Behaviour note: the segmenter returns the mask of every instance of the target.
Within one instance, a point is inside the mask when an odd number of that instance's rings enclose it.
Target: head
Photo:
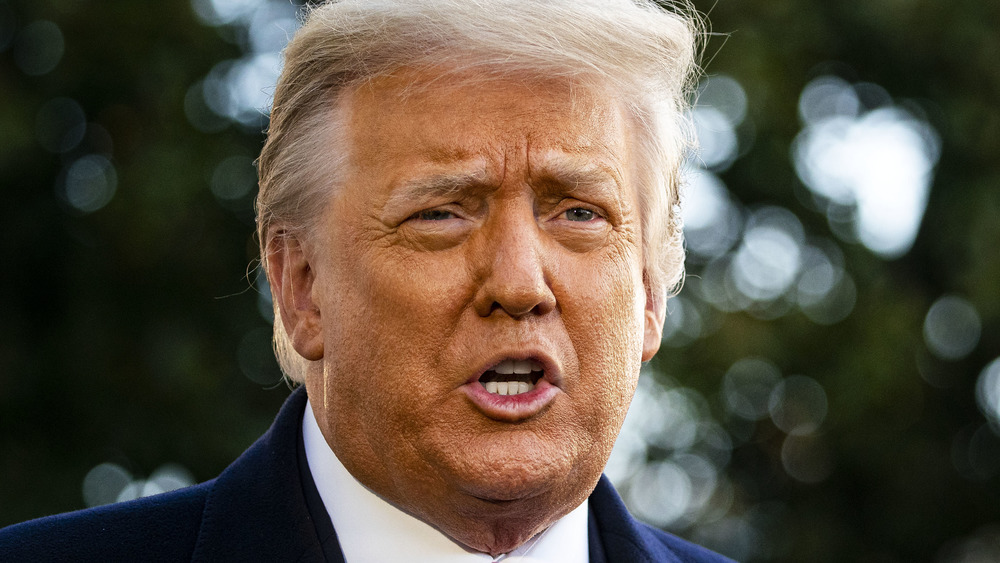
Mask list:
[[[667,293],[681,280],[683,256],[678,211],[678,170],[685,147],[684,100],[694,67],[696,29],[691,20],[640,1],[345,1],[315,7],[287,49],[285,68],[275,94],[268,139],[260,159],[258,221],[262,256],[274,296],[276,349],[287,376],[306,385],[324,436],[348,470],[376,493],[470,547],[495,553],[508,551],[575,507],[589,494],[603,469],[635,388],[639,368],[658,348]]]

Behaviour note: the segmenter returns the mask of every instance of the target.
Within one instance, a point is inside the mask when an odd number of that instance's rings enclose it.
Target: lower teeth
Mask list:
[[[525,382],[512,381],[506,382],[491,381],[483,384],[487,391],[494,394],[503,395],[515,395],[528,392],[534,389],[534,384]]]

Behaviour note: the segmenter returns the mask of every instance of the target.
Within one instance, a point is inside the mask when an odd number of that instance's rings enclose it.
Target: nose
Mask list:
[[[479,284],[474,301],[474,307],[478,315],[485,318],[499,313],[517,319],[533,315],[545,315],[556,308],[556,299],[549,283],[549,274],[542,236],[532,210],[526,209],[518,213],[505,213],[490,217],[480,234],[481,238],[476,246],[474,261]]]

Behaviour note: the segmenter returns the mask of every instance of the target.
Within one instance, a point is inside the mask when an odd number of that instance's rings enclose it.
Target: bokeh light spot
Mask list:
[[[979,374],[976,385],[976,398],[979,409],[987,418],[996,432],[1000,435],[1000,356],[986,366]]]
[[[763,301],[776,299],[788,289],[797,275],[799,266],[799,247],[791,236],[781,229],[763,225],[747,232],[743,241],[743,246],[733,262],[734,282],[741,292],[754,300]]]
[[[672,388],[659,395],[657,405],[663,414],[661,418],[661,430],[650,435],[650,442],[664,448],[680,450],[690,448],[697,441],[699,422],[705,411],[701,395],[692,390],[681,388]]]
[[[61,30],[55,23],[45,20],[41,20],[30,23],[23,28],[16,39],[14,50],[14,58],[16,65],[28,76],[40,76],[48,73],[56,67],[62,58],[65,48],[65,41]]]
[[[841,321],[848,317],[853,310],[857,300],[857,287],[852,277],[845,272],[841,271],[836,285],[820,300],[806,299],[800,298],[799,304],[804,314],[815,323],[823,325],[831,325]]]
[[[724,553],[737,561],[751,561],[767,544],[753,525],[745,517],[738,515],[730,515],[713,522],[699,527],[694,530],[693,539],[699,544],[711,547],[713,549]]]
[[[91,213],[102,208],[110,202],[116,192],[117,184],[117,174],[113,166],[108,159],[100,155],[88,155],[78,159],[72,163],[66,171],[61,183],[62,194],[68,204],[78,211],[85,213]]]
[[[923,332],[926,345],[932,354],[943,360],[958,360],[967,356],[978,344],[981,333],[981,322],[978,312],[972,304],[957,296],[949,295],[940,298],[930,307],[924,321]]]
[[[806,483],[818,483],[829,477],[833,469],[833,463],[832,456],[828,448],[819,437],[813,435],[807,436],[799,436],[789,435],[782,444],[781,454],[782,464],[787,474],[799,481]]]
[[[980,527],[967,536],[949,542],[940,549],[935,561],[941,563],[994,563],[1000,560],[1000,524],[995,522]]]
[[[36,137],[40,145],[46,150],[53,153],[65,153],[78,146],[83,139],[87,130],[86,115],[81,106],[74,100],[60,97],[49,101],[42,105],[36,116]]]
[[[840,321],[847,317],[853,310],[856,302],[857,292],[853,279],[843,266],[844,260],[840,249],[830,241],[823,240],[804,248],[803,255],[803,271],[796,285],[796,301],[801,310],[809,319],[818,324],[829,325]]]
[[[698,85],[697,101],[692,111],[691,116],[698,142],[697,164],[709,170],[720,171],[727,169],[739,155],[739,139],[735,128],[745,120],[747,109],[747,96],[739,82],[729,76],[719,75],[704,78]]]
[[[691,453],[681,453],[672,457],[671,461],[685,473],[691,486],[687,510],[683,517],[683,524],[690,524],[697,520],[708,506],[717,488],[719,481],[718,468],[707,459],[699,455]]]
[[[698,86],[697,105],[702,107],[711,108],[721,113],[734,126],[741,124],[746,116],[748,105],[747,95],[741,84],[732,77],[720,74],[706,77]]]
[[[224,130],[230,122],[210,108],[207,101],[204,81],[199,81],[189,87],[185,95],[184,102],[185,115],[190,123],[199,131],[206,133],[214,133]]]
[[[803,227],[797,218],[788,210],[776,207],[766,207],[755,211],[748,219],[742,243],[733,260],[731,274],[735,287],[743,294],[755,301],[773,301],[785,294],[793,285],[800,271],[802,258]]]
[[[722,112],[714,108],[706,107],[695,107],[692,116],[698,142],[698,156],[702,165],[707,169],[720,171],[728,168],[736,158],[738,151],[738,142],[735,130],[732,124]]]
[[[235,23],[239,20],[251,17],[255,9],[262,4],[265,0],[192,0],[192,8],[196,15],[206,24],[212,26],[217,26]]]
[[[798,281],[796,290],[799,304],[803,306],[811,305],[822,301],[826,298],[845,274],[843,268],[834,264],[825,252],[811,245],[803,250],[803,272]]]
[[[665,389],[650,378],[641,378],[635,396],[629,410],[622,432],[636,432],[645,443],[668,449],[684,449],[690,447],[697,439],[700,419],[705,415],[707,408],[702,397],[697,392],[682,388]]]
[[[236,60],[227,60],[216,65],[205,79],[203,86],[204,98],[207,106],[217,114],[248,126],[258,125],[263,121],[272,101],[272,91],[280,73],[282,61],[278,53],[258,53]]]
[[[88,508],[116,502],[119,495],[132,480],[131,474],[119,465],[112,463],[102,463],[91,469],[83,479],[82,491],[85,504]]]
[[[622,492],[630,508],[654,521],[679,529],[701,521],[707,510],[712,512],[712,520],[722,518],[733,502],[732,486],[720,473],[731,457],[733,444],[729,434],[712,419],[708,402],[701,394],[692,389],[673,385],[671,380],[659,381],[654,373],[646,371],[640,379],[636,394],[606,467],[605,472]]]
[[[260,0],[192,0],[191,6],[198,18],[207,25],[240,27],[239,42],[244,52],[242,57],[219,62],[202,81],[192,86],[185,100],[185,109],[189,121],[202,131],[219,131],[223,127],[205,113],[206,109],[229,121],[238,123],[248,128],[257,128],[266,124],[266,117],[269,112],[273,90],[279,76],[283,62],[280,53],[300,24],[295,3]]]
[[[739,239],[743,224],[742,215],[739,209],[733,202],[723,182],[713,173],[696,168],[685,169],[686,190],[682,213],[686,245],[693,258],[709,259],[718,257],[729,251]]]
[[[627,419],[615,443],[604,472],[613,483],[620,489],[624,488],[637,471],[647,463],[647,456],[648,446],[640,431]]]
[[[811,378],[803,376],[790,376],[777,384],[770,395],[768,409],[772,419],[776,426],[788,434],[795,435],[803,435],[815,432],[819,427],[827,415],[828,403],[826,392],[820,384]]]
[[[724,376],[721,391],[724,405],[729,412],[747,420],[758,420],[768,415],[770,397],[775,386],[779,383],[781,376],[779,369],[772,363],[762,358],[744,358],[734,363]]]
[[[299,25],[296,15],[296,10],[292,3],[288,2],[275,3],[275,1],[263,4],[256,9],[250,22],[248,31],[252,51],[258,53],[276,53],[282,50]]]
[[[96,466],[88,472],[83,481],[83,495],[86,506],[91,507],[132,500],[138,498],[167,492],[192,485],[196,482],[189,470],[178,464],[168,463],[156,469],[148,479],[136,479],[125,469],[116,463],[103,463]]]
[[[667,461],[650,463],[641,469],[635,477],[629,490],[629,506],[640,518],[657,526],[667,527],[686,514],[692,499],[692,483],[688,474],[674,463]]]
[[[664,320],[662,339],[665,345],[675,347],[682,347],[692,342],[701,336],[704,325],[702,315],[693,301],[683,297],[674,297],[667,302],[667,314]]]
[[[885,100],[875,94],[877,85],[867,84],[857,86],[877,108],[863,113],[857,88],[838,78],[822,77],[807,85],[800,98],[800,111],[805,127],[793,143],[792,156],[798,175],[817,197],[817,202],[826,207],[831,226],[838,236],[850,240],[855,238],[884,258],[895,258],[905,253],[913,244],[924,213],[935,166],[939,157],[940,141],[936,131],[927,123],[901,108],[885,104]],[[842,212],[849,209],[853,233],[844,232]]]
[[[257,178],[256,171],[252,158],[240,155],[226,157],[214,169],[211,181],[211,191],[218,198],[222,200],[235,200],[243,198],[252,193],[257,185]]]
[[[195,480],[192,474],[187,468],[175,463],[168,463],[156,469],[150,476],[147,482],[153,484],[154,487],[162,492],[167,492],[189,486],[194,484]]]
[[[860,101],[855,91],[848,82],[838,77],[832,76],[822,76],[807,84],[800,96],[798,109],[801,120],[808,124],[819,123],[834,117],[857,117],[860,107]]]

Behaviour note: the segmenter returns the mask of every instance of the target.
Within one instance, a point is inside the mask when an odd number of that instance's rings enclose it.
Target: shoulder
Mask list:
[[[304,390],[292,393],[269,430],[215,479],[195,486],[137,500],[47,517],[0,529],[0,561],[72,561],[95,562],[102,561],[278,560],[290,553],[311,553],[320,547],[303,495],[297,450],[298,430],[306,401]]]
[[[636,529],[646,545],[656,545],[672,553],[679,562],[686,563],[733,563],[732,560],[717,553],[646,524],[636,521]]]
[[[136,500],[46,517],[11,526],[0,530],[0,561],[55,561],[170,560],[189,559],[196,543],[207,494],[211,489],[213,481],[203,484]]]
[[[709,550],[639,521],[632,517],[607,477],[602,476],[597,486],[589,498],[591,515],[591,533],[599,538],[600,547],[609,563],[620,561],[652,563],[734,563],[730,559]]]

